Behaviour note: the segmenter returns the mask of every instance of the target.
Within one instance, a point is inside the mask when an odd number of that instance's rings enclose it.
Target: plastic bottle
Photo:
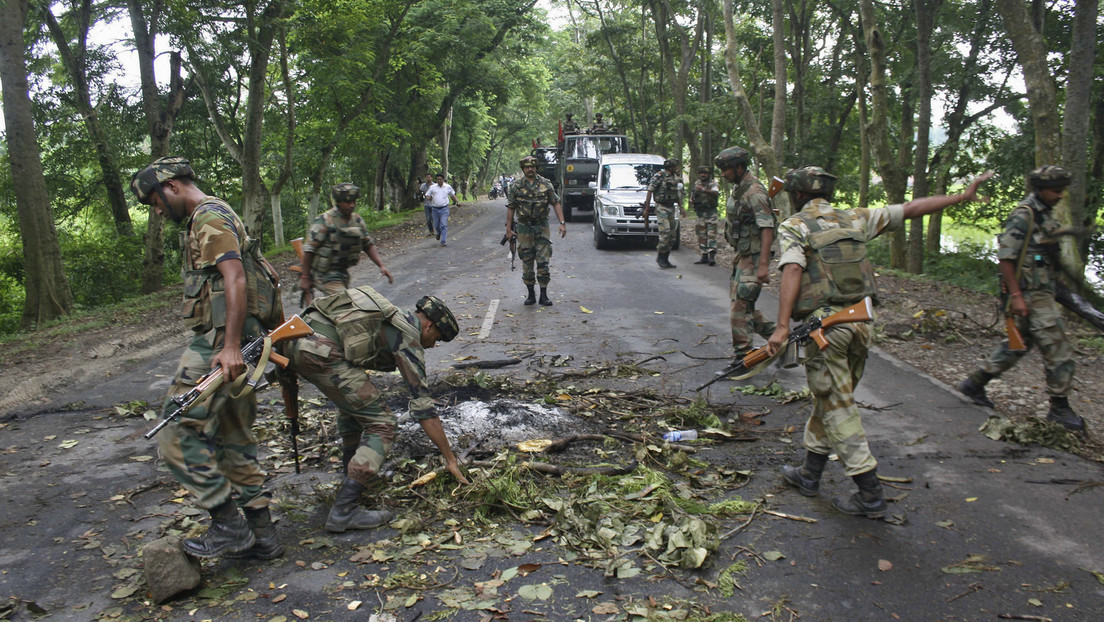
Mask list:
[[[698,432],[695,430],[685,430],[681,431],[674,431],[663,434],[662,439],[668,442],[674,442],[696,440],[698,437]]]

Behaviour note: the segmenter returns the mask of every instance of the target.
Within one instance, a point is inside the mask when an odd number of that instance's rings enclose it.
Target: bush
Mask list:
[[[78,306],[86,308],[103,306],[139,294],[142,273],[143,241],[139,236],[113,236],[75,235],[59,232],[64,267],[75,302]]]
[[[996,294],[998,285],[996,261],[989,256],[993,253],[982,244],[963,240],[959,245],[959,250],[925,257],[923,274],[917,275],[901,274],[905,276],[913,276],[929,280],[938,281],[985,293]],[[879,266],[879,270],[886,271],[890,263],[889,248],[890,244],[887,236],[875,240],[868,244],[868,250],[871,261]]]

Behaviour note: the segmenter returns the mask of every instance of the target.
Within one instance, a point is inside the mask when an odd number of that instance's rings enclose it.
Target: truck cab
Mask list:
[[[557,174],[554,184],[561,199],[565,219],[570,219],[574,210],[591,211],[595,208],[595,189],[590,185],[597,180],[600,157],[607,154],[623,154],[631,151],[627,135],[612,133],[594,133],[592,134],[569,134],[565,136],[559,151],[559,161],[557,165]]]

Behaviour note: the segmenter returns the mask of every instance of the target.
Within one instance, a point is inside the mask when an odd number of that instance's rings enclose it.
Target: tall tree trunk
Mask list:
[[[754,154],[760,165],[765,168],[768,175],[778,175],[782,167],[778,153],[762,135],[756,122],[755,113],[745,92],[740,74],[739,55],[736,46],[736,34],[733,15],[733,0],[725,0],[723,5],[726,36],[725,41],[725,62],[730,84],[743,125],[743,129],[750,142],[748,149]]]
[[[1062,135],[1062,164],[1074,173],[1067,197],[1070,223],[1079,227],[1086,227],[1092,224],[1093,220],[1086,218],[1087,180],[1085,173],[1087,167],[1092,99],[1095,48],[1097,44],[1095,27],[1098,13],[1098,0],[1080,0],[1075,4],[1071,49],[1068,59],[1069,71],[1066,88],[1065,107]],[[1063,264],[1076,274],[1082,274],[1087,253],[1082,254],[1082,241],[1068,236],[1061,247]]]
[[[668,0],[650,0],[651,8],[666,79],[661,86],[671,86],[677,124],[675,129],[676,137],[672,157],[681,159],[684,147],[688,148],[691,154],[699,151],[698,142],[687,121],[688,103],[687,96],[690,72],[700,48],[704,29],[703,14],[700,8],[697,12],[694,33],[692,40],[684,27],[677,22],[675,13]],[[676,54],[669,44],[671,30],[675,33],[674,39],[679,45],[677,54],[678,66],[675,66]]]
[[[633,143],[639,145],[639,138],[637,134],[636,111],[636,105],[632,96],[627,69],[610,36],[605,20],[605,14],[601,5],[601,0],[595,0],[595,6],[602,26],[601,30],[607,45],[621,84],[629,115],[629,125],[633,135]]]
[[[452,105],[449,104],[444,123],[441,125],[439,138],[442,155],[442,171],[445,177],[446,184],[449,182],[449,147],[451,139],[452,128],[453,110]]]
[[[280,63],[281,75],[287,100],[287,110],[285,118],[287,124],[285,141],[283,162],[277,177],[272,185],[270,198],[275,246],[279,247],[284,245],[285,241],[283,225],[281,198],[282,189],[290,178],[293,168],[293,156],[296,121],[295,111],[296,99],[296,91],[290,77],[286,40],[286,28],[281,28],[279,34]]]
[[[6,140],[23,250],[25,301],[21,322],[22,328],[37,327],[48,321],[69,313],[73,305],[73,298],[64,270],[35,132],[27,76],[23,31],[28,9],[28,0],[7,0],[0,3],[0,84],[2,91]]]
[[[934,26],[935,16],[941,6],[942,0],[914,0],[913,6],[916,18],[917,32],[917,128],[916,148],[914,152],[913,185],[913,198],[925,197],[930,195],[930,181],[928,167],[931,122],[932,80],[931,71],[931,39]],[[923,234],[924,228],[924,218],[915,218],[910,221],[908,244],[908,271],[915,274],[922,273],[924,258]]]

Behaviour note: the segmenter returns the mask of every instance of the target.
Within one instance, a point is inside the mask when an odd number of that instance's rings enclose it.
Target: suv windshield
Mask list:
[[[618,153],[628,153],[627,140],[624,136],[612,135],[607,136],[599,135],[584,135],[582,136],[571,136],[567,138],[564,150],[566,159],[592,159],[597,160],[601,154]]]
[[[605,190],[622,188],[631,189],[642,189],[646,188],[652,176],[662,168],[660,164],[628,163],[621,164],[607,164],[602,167],[602,182],[601,189]]]

